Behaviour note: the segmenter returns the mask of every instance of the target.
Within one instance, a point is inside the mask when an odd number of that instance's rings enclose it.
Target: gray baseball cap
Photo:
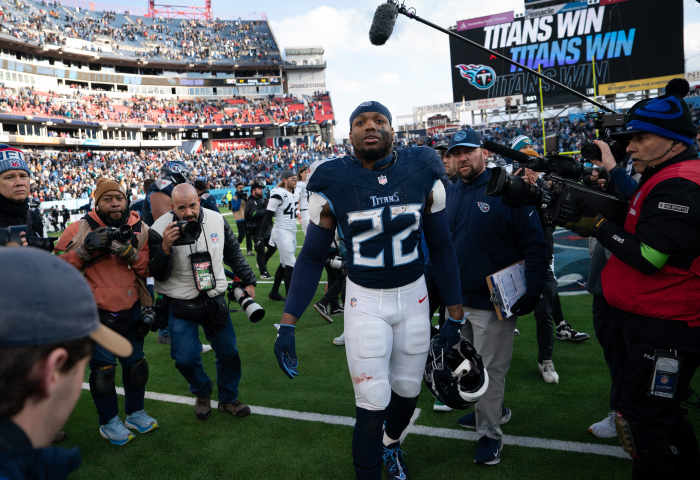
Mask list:
[[[46,252],[32,248],[17,248],[1,247],[0,252],[0,263],[3,267],[0,283],[0,347],[15,347],[48,345],[89,337],[106,349],[121,357],[131,356],[132,346],[128,340],[100,323],[96,304],[91,289],[81,273],[67,262]]]

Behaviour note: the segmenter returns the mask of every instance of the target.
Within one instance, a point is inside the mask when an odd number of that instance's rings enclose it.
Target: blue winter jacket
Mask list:
[[[500,197],[487,196],[486,187],[491,175],[491,170],[487,169],[470,184],[460,180],[450,185],[447,192],[447,215],[452,239],[456,252],[460,269],[463,297],[463,305],[480,309],[492,309],[490,297],[485,277],[525,258],[526,278],[528,295],[539,295],[542,290],[547,263],[546,246],[541,223],[537,212],[533,206],[512,207],[505,205]]]

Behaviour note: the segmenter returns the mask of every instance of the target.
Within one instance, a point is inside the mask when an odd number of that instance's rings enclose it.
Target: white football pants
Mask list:
[[[295,256],[297,243],[296,240],[296,231],[274,228],[274,226],[271,233],[270,243],[272,243],[278,248],[280,257],[280,264],[284,266],[293,267],[296,259]]]

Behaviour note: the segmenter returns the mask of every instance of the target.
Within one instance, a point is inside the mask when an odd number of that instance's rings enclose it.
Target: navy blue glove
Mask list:
[[[465,315],[462,319],[458,320],[452,318],[448,315],[444,323],[439,330],[440,341],[442,348],[446,349],[451,347],[460,341],[460,330],[465,323],[467,314],[465,312]]]
[[[274,346],[274,351],[279,365],[283,372],[291,379],[298,375],[298,361],[295,349],[295,325],[285,324],[281,324],[279,328],[277,337]]]

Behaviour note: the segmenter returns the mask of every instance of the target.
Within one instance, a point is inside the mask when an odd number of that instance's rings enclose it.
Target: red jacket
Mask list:
[[[111,312],[116,312],[131,309],[138,300],[144,296],[143,284],[139,284],[138,278],[144,279],[148,274],[148,263],[149,259],[148,244],[148,228],[140,219],[138,213],[131,211],[127,223],[133,227],[139,223],[141,231],[136,233],[138,241],[138,253],[135,261],[129,265],[115,255],[107,255],[92,263],[85,264],[76,251],[82,244],[87,234],[92,230],[87,220],[83,219],[68,226],[55,246],[56,251],[65,260],[83,272],[92,290],[99,308]],[[106,226],[93,209],[88,215],[93,220],[101,226]]]

